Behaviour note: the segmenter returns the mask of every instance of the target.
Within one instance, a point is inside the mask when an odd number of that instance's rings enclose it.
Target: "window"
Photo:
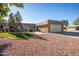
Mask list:
[[[23,29],[23,26],[21,26],[21,29]]]

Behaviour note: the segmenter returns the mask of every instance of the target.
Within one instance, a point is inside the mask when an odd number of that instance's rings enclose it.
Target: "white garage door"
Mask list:
[[[50,28],[50,32],[61,32],[62,30],[62,26],[60,25],[51,25]]]

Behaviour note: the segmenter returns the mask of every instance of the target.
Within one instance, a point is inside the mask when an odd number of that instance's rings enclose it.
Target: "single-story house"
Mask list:
[[[34,31],[36,30],[36,24],[28,23],[21,23],[21,26],[17,27],[18,32],[23,32],[28,31],[29,27],[30,28]],[[15,32],[15,30],[14,26],[17,26],[15,25],[10,27],[7,23],[2,23],[4,24],[0,24],[0,32]]]
[[[36,24],[30,23],[22,23],[20,29],[18,30],[23,31],[28,31],[29,28],[31,28],[33,32],[34,31],[36,30]]]
[[[42,22],[41,22],[37,24],[38,30],[41,32],[63,32],[64,29],[63,28],[64,23],[61,21],[51,20],[47,20]]]
[[[79,25],[71,25],[73,26],[68,26],[66,31],[74,32],[79,31]]]
[[[0,23],[0,32],[7,32],[9,28],[8,24],[6,23]]]
[[[28,23],[22,23],[20,24],[22,25],[17,28],[18,32],[23,32],[28,31],[29,27],[30,28],[34,31],[47,32],[63,32],[64,30],[64,23],[61,21],[51,20],[47,20],[36,24]],[[4,24],[0,26],[3,31],[1,32],[10,32],[13,31],[11,32],[15,31],[15,28],[11,27],[9,27],[7,23],[5,24]],[[15,26],[16,26],[16,25],[15,24]]]

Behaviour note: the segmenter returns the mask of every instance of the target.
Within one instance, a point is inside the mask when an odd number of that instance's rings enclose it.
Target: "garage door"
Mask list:
[[[51,25],[50,28],[50,32],[61,32],[62,30],[62,26],[60,25]]]

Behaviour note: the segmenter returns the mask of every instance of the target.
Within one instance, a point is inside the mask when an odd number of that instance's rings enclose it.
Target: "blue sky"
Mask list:
[[[47,20],[47,19],[58,20],[64,20],[62,19],[67,20],[68,20],[70,25],[72,24],[75,19],[79,17],[79,4],[75,3],[69,3],[71,4],[65,3],[67,4],[61,3],[36,3],[38,4],[34,3],[26,3],[28,4],[24,4],[24,9],[19,9],[15,7],[12,7],[11,10],[13,13],[17,13],[15,12],[19,11],[23,19],[23,21],[21,22],[28,23],[36,23]]]

